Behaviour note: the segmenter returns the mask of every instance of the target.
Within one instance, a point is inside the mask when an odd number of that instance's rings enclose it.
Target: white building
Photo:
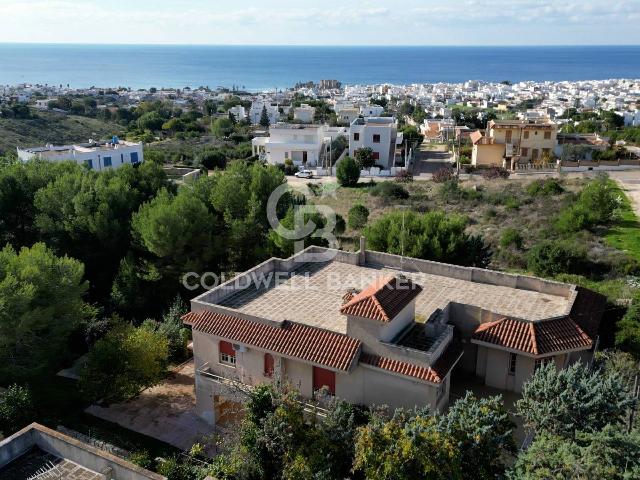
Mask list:
[[[332,137],[327,132],[327,127],[323,125],[309,125],[278,123],[270,127],[269,137],[257,137],[252,140],[253,153],[271,164],[284,164],[286,160],[292,160],[295,165],[315,166],[321,163],[321,159],[326,153]]]
[[[308,104],[303,104],[299,107],[294,108],[294,120],[304,123],[313,123],[316,109]]]
[[[361,148],[372,148],[375,164],[383,166],[385,170],[394,167],[396,146],[401,139],[399,139],[397,129],[397,124],[394,118],[388,117],[370,117],[366,118],[358,118],[350,125],[349,150],[349,156],[354,157],[357,150]]]
[[[247,116],[245,107],[241,105],[237,105],[235,106],[230,108],[228,112],[229,113],[233,115],[235,120],[238,121],[244,121]]]
[[[55,162],[70,161],[86,166],[90,169],[100,171],[119,167],[126,164],[131,164],[135,165],[143,162],[143,145],[141,141],[137,143],[118,140],[115,136],[111,142],[91,142],[83,144],[56,146],[49,144],[43,147],[27,148],[17,148],[17,153],[20,160],[26,162],[34,159],[38,159]]]
[[[351,125],[352,122],[360,116],[360,109],[353,106],[340,106],[336,105],[335,110],[337,118],[338,123],[345,125]]]
[[[384,111],[384,107],[383,107],[379,105],[366,105],[368,106],[364,106],[360,107],[360,114],[364,117],[380,117]]]
[[[253,101],[250,109],[249,116],[252,124],[259,124],[261,117],[263,109],[266,108],[267,113],[269,120],[270,126],[278,122],[280,117],[278,106],[273,104],[270,100],[262,98],[263,99],[257,99]]]

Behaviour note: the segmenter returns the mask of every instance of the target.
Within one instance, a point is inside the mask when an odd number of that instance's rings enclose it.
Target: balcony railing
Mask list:
[[[253,391],[255,387],[236,380],[231,379],[212,373],[208,362],[196,369],[197,374],[223,387],[229,391],[238,393],[247,396]],[[303,407],[303,411],[307,414],[314,415],[320,418],[325,418],[329,412],[327,409],[315,404],[302,401],[297,402]]]

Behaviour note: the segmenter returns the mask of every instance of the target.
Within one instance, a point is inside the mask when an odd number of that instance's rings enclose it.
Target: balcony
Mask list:
[[[225,395],[233,396],[233,400],[240,402],[245,401],[255,387],[241,382],[212,373],[208,362],[196,369],[198,377],[214,383],[221,388],[220,394]],[[328,415],[328,410],[317,404],[301,401],[297,401],[303,408],[304,413],[308,415],[313,415],[318,418],[324,418]],[[196,384],[199,382],[197,377]],[[319,400],[320,403],[324,400]]]

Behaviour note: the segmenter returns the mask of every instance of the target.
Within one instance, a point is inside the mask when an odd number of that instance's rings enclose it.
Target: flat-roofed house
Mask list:
[[[479,376],[487,385],[517,392],[540,364],[552,361],[560,368],[590,356],[604,308],[604,297],[574,285],[475,268],[461,267],[366,250],[363,238],[359,251],[353,253],[312,246],[288,259],[273,258],[192,300],[191,311],[182,318],[185,324],[192,326],[196,377],[197,412],[205,419],[214,424],[230,402],[240,402],[248,390],[264,382],[284,381],[296,387],[304,399],[321,398],[328,393],[357,404],[402,407],[428,406],[435,411],[446,407],[451,383],[456,381],[456,372]]]
[[[397,133],[398,126],[396,120],[391,117],[369,117],[365,118],[358,118],[352,122],[350,127],[349,146],[349,156],[354,157],[357,150],[361,148],[371,148],[373,152],[373,156],[375,164],[380,166],[387,170],[395,166],[395,158],[396,148],[402,144],[402,137]]]
[[[552,156],[557,145],[557,124],[545,119],[537,121],[519,120],[491,120],[488,125],[488,136],[494,144],[500,144],[505,146],[505,158],[509,164],[522,163],[536,163]]]
[[[43,147],[25,148],[17,148],[18,159],[25,162],[36,159],[54,162],[59,161],[72,161],[86,166],[90,169],[99,171],[118,168],[127,164],[135,165],[143,162],[143,143],[123,141],[114,137],[111,141],[97,142],[92,141],[87,143],[62,146],[47,145]]]
[[[290,159],[296,165],[315,166],[321,163],[331,141],[331,137],[327,133],[327,127],[323,125],[311,125],[278,123],[270,127],[268,137],[255,137],[252,141],[253,154],[259,156],[270,164],[283,164]]]

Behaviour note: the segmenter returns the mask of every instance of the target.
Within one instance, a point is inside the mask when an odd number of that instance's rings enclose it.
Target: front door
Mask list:
[[[306,151],[304,151],[303,154],[303,164],[306,165],[307,163],[308,152]]]

